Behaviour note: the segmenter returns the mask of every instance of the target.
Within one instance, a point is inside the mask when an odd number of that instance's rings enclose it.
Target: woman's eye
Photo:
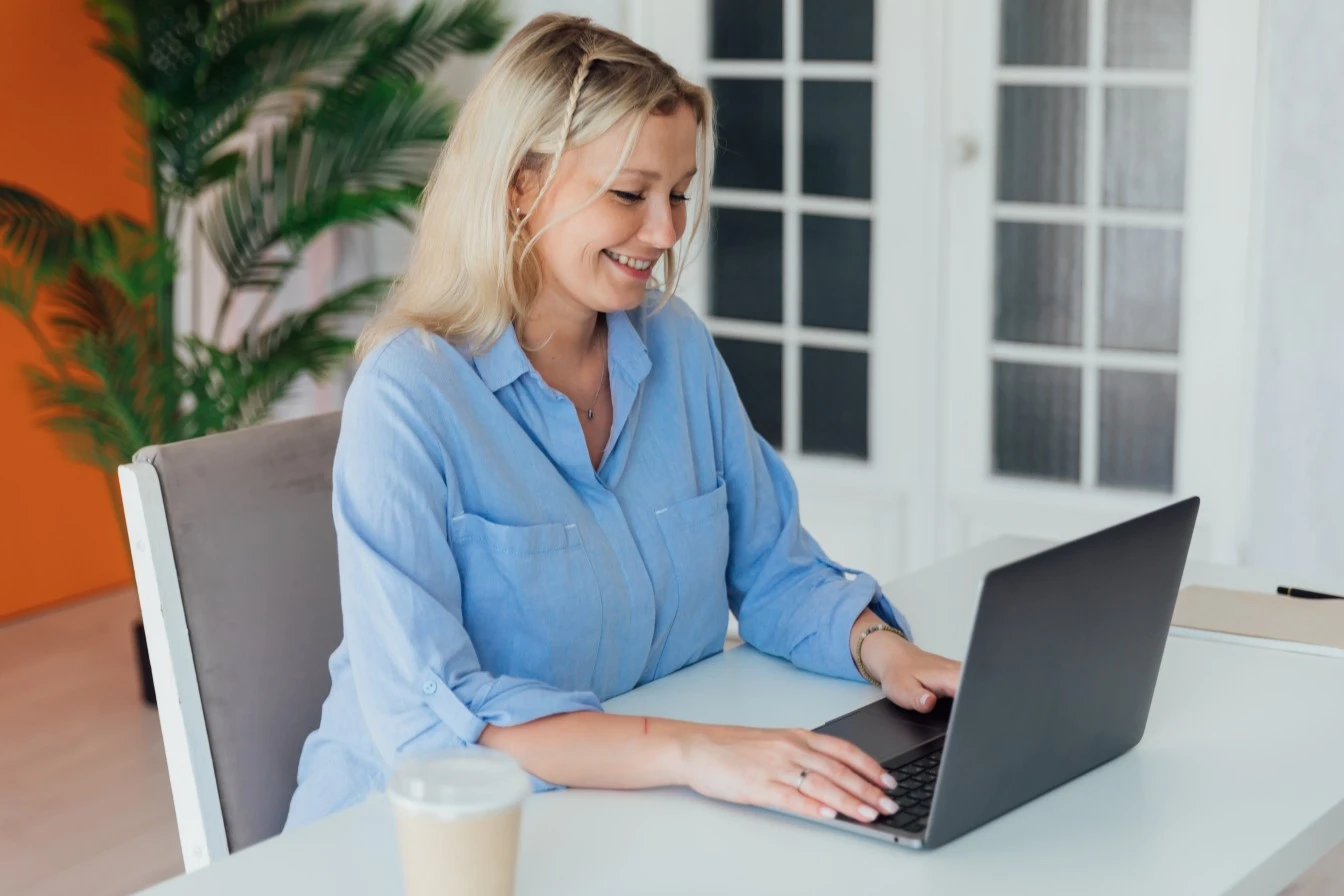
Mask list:
[[[673,203],[679,204],[683,204],[687,202],[689,198],[688,194],[680,193],[673,193],[670,198]]]
[[[641,201],[644,197],[640,194],[617,190],[613,190],[612,193],[623,202],[630,203]]]

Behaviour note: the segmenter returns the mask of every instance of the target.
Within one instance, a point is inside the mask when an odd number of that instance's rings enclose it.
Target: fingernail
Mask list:
[[[833,820],[838,816],[835,810],[829,807],[822,807],[819,811],[819,813],[822,817]]]
[[[894,814],[898,811],[899,807],[892,799],[883,797],[880,801],[880,805],[884,813],[889,815]]]
[[[864,804],[860,809],[860,815],[865,819],[869,821],[877,820],[878,812],[872,807]]]
[[[883,774],[882,781],[887,790],[894,790],[897,786],[897,781],[891,774]]]
[[[920,699],[920,704],[925,707],[932,705],[933,700],[933,696],[929,694],[924,694]]]

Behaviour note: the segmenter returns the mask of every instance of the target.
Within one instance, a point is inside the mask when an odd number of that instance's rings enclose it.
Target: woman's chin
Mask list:
[[[607,291],[605,301],[600,302],[602,306],[598,310],[606,312],[624,312],[633,310],[641,306],[645,299],[645,289],[642,285],[638,287],[628,287],[618,291]]]

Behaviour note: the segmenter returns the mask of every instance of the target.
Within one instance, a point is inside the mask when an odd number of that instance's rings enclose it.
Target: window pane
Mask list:
[[[711,57],[721,59],[783,59],[783,0],[711,0]]]
[[[871,82],[821,81],[804,81],[802,94],[803,106],[803,193],[868,199],[871,195],[872,119],[873,94]]]
[[[718,145],[716,155],[715,186],[780,191],[783,185],[783,83],[779,80],[711,79],[710,87],[717,104]]]
[[[870,264],[870,224],[869,220],[810,215],[802,215],[802,312],[804,325],[860,331],[867,331],[869,326]]]
[[[1187,98],[1184,89],[1130,88],[1108,88],[1106,92],[1104,161],[1103,166],[1103,202],[1107,207],[1170,210],[1180,211],[1184,206],[1186,144]]]
[[[999,87],[998,168],[997,197],[1002,201],[1080,204],[1084,196],[1085,97],[1083,87],[1013,86]]]
[[[1116,68],[1138,68],[1172,70],[1186,70],[1189,64],[1191,25],[1191,0],[1107,0],[1106,66]]]
[[[806,347],[802,356],[802,450],[807,453],[847,455],[864,458],[868,457],[868,358],[867,353]]]
[[[1105,227],[1103,231],[1101,286],[1101,345],[1106,348],[1166,352],[1178,351],[1182,268],[1182,232],[1175,230]]]
[[[1008,222],[999,222],[996,227],[995,276],[995,321],[994,338],[999,341],[1063,345],[1082,345],[1082,314],[1084,230],[1082,226]]]
[[[1176,418],[1177,378],[1174,374],[1138,371],[1100,370],[1099,418],[1100,426],[1098,481],[1102,485],[1151,489],[1169,492],[1173,489]]]
[[[994,362],[993,443],[994,472],[1001,474],[1038,477],[1075,482],[1079,481],[1081,370],[1077,368]]]
[[[783,408],[782,387],[782,345],[775,343],[768,343],[716,337],[716,344],[731,374],[752,425],[760,435],[777,448],[782,447],[783,439],[782,412]]]
[[[1003,0],[1001,11],[1001,61],[1003,65],[1044,66],[1081,66],[1086,64],[1087,46],[1087,0]]]
[[[874,21],[873,0],[803,0],[803,59],[815,60],[868,61],[873,60],[873,41]]]
[[[715,316],[772,322],[782,322],[782,216],[779,212],[712,207],[710,214],[710,283],[709,312]]]

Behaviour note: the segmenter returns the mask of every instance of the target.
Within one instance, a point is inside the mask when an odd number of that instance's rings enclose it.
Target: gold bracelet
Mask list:
[[[857,641],[853,657],[856,668],[864,679],[880,688],[881,682],[873,677],[866,668],[861,658],[861,652],[864,641],[871,633],[882,631],[888,631],[908,640],[904,632],[897,628],[881,623],[865,629],[860,635]]]

